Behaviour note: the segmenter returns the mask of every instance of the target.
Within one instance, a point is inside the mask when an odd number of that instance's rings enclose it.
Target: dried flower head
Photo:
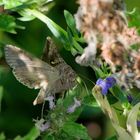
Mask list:
[[[136,87],[140,88],[140,60],[139,53],[140,49],[139,48],[138,52],[134,50],[132,51],[131,45],[140,44],[140,37],[137,32],[136,28],[133,27],[129,28],[128,26],[127,19],[124,12],[125,8],[124,1],[122,0],[79,0],[78,2],[80,6],[79,7],[77,12],[75,16],[76,21],[77,29],[81,31],[88,45],[87,46],[84,51],[82,55],[76,58],[76,62],[82,65],[89,65],[94,64],[96,60],[99,60],[104,61],[108,64],[109,64],[112,71],[116,76],[117,79],[116,79],[119,84],[127,89],[131,88],[134,86],[138,86]],[[120,66],[119,72],[116,66]],[[96,53],[99,52],[98,54]]]
[[[101,54],[103,58],[106,62],[112,66],[112,68],[117,65],[121,66],[123,65],[124,67],[125,63],[125,57],[127,52],[123,46],[124,45],[119,42],[112,42],[114,43],[104,44],[101,49],[102,50],[102,54]]]

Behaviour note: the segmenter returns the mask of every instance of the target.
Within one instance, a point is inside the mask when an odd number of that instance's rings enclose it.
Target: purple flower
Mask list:
[[[46,122],[46,123],[41,125],[40,128],[39,128],[41,132],[43,132],[47,130],[50,126],[50,122]]]
[[[131,95],[127,95],[127,98],[130,104],[133,100],[133,99]]]
[[[140,127],[140,121],[137,121],[137,127]]]
[[[67,113],[71,113],[75,112],[76,108],[79,108],[77,107],[81,106],[81,102],[76,99],[76,97],[74,97],[74,104],[70,106],[67,110]]]
[[[105,80],[101,79],[101,78],[97,80],[96,85],[100,86],[102,90],[101,93],[104,95],[106,95],[109,89],[109,88],[113,87],[116,82],[116,79],[113,77],[107,77]]]
[[[53,96],[49,96],[44,100],[47,100],[49,103],[49,108],[51,109],[55,108],[54,97]]]
[[[35,125],[41,132],[44,132],[45,131],[51,126],[50,121],[47,121],[47,122],[43,119],[39,119],[41,120],[33,120],[36,122]]]

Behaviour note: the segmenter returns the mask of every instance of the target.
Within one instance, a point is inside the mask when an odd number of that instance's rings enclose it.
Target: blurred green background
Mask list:
[[[38,92],[37,90],[33,90],[29,89],[21,84],[16,80],[7,64],[6,64],[4,59],[2,46],[1,44],[0,55],[0,132],[4,132],[7,138],[12,138],[18,135],[24,135],[31,129],[34,124],[33,119],[40,117],[42,105],[33,106],[32,103]],[[38,57],[42,56],[42,51],[45,43],[46,37],[51,35],[50,31],[47,29],[46,25],[39,21],[40,20],[35,19],[35,20],[28,22],[20,22],[18,21],[20,25],[23,25],[27,28],[24,30],[16,30],[18,34],[13,34],[5,33],[0,31],[0,42],[4,42],[7,44],[14,44],[32,53]],[[78,6],[75,2],[75,0],[71,0],[67,1],[63,0],[55,0],[55,5],[50,11],[47,15],[54,21],[66,30],[66,25],[63,12],[65,8],[73,14],[76,12]],[[101,130],[101,135],[104,136],[105,130],[108,126],[108,130],[111,127],[105,117],[100,110],[86,107],[80,118],[78,122],[85,124],[85,125],[91,121],[95,121],[100,126]],[[139,0],[126,0],[127,7],[130,12],[134,7],[140,7],[140,4]],[[90,69],[82,68],[78,71],[79,68],[75,68],[76,71],[88,77]],[[69,58],[64,54],[68,52],[63,51],[64,55],[69,63],[75,67],[74,64],[69,62]],[[111,129],[107,133],[109,136],[113,130]],[[94,74],[93,77],[94,80]],[[108,123],[108,125],[105,124]]]

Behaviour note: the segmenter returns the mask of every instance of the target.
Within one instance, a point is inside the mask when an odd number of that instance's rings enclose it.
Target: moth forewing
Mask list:
[[[17,47],[10,45],[6,45],[5,48],[5,54],[6,60],[10,67],[13,68],[13,72],[17,80],[26,86],[27,86],[30,88],[36,88],[34,89],[40,88],[46,90],[48,85],[53,83],[60,78],[59,71],[55,68],[39,59],[35,57],[23,50]],[[41,101],[44,96],[45,92],[43,93],[43,91],[42,89],[40,96],[41,98],[37,100],[36,103],[42,102]],[[41,94],[42,96],[43,94],[42,98],[41,96]]]
[[[47,38],[47,45],[44,51],[48,51],[49,52],[44,52],[42,59],[48,62],[47,63],[33,56],[25,51],[21,49],[11,45],[7,45],[5,48],[5,54],[6,60],[10,67],[13,68],[13,72],[18,81],[27,86],[30,88],[40,89],[38,96],[36,98],[33,103],[35,105],[43,102],[46,96],[48,96],[51,94],[59,93],[68,90],[76,85],[76,74],[73,70],[64,60],[59,54],[56,46],[51,38]]]

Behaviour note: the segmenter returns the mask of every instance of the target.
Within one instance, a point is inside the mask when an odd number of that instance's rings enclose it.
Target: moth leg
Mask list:
[[[45,101],[44,99],[42,106],[41,113],[41,118],[43,118],[44,114]]]
[[[33,102],[33,105],[35,105],[43,103],[45,100],[44,101],[46,94],[46,89],[42,88],[41,88],[38,94],[38,95]]]
[[[47,37],[46,40],[45,45],[43,51],[43,53],[41,59],[46,62],[50,61],[49,60],[48,56],[49,50],[50,45],[51,47],[52,41],[50,37]]]

